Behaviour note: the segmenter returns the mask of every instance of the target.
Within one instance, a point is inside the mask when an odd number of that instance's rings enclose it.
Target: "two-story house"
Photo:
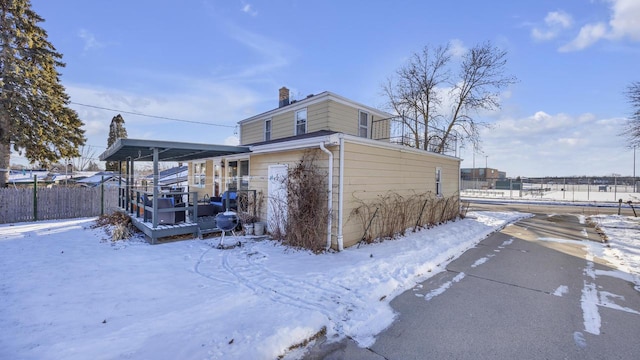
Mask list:
[[[189,191],[197,191],[201,195],[217,196],[227,190],[254,190],[266,199],[283,196],[281,186],[277,185],[287,174],[288,167],[298,162],[307,149],[317,149],[321,152],[319,165],[327,175],[327,188],[330,212],[328,242],[335,249],[356,245],[363,235],[363,225],[349,215],[361,202],[372,201],[392,191],[403,196],[429,192],[439,197],[458,197],[459,183],[460,158],[439,154],[392,143],[389,139],[390,126],[388,120],[392,115],[329,92],[324,92],[295,101],[290,101],[289,90],[283,87],[279,91],[279,106],[272,110],[250,117],[239,122],[240,145],[249,147],[251,151],[247,153],[206,159],[191,162],[189,166]],[[269,224],[270,212],[268,201],[264,201],[258,212],[262,220]]]

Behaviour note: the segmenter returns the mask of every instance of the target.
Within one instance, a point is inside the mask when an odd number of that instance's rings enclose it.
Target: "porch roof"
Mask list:
[[[182,162],[214,157],[250,152],[250,147],[209,144],[189,143],[168,141],[148,140],[121,138],[100,155],[100,161],[125,161],[129,158],[135,161],[153,161],[153,155],[154,149],[158,148],[158,161]]]

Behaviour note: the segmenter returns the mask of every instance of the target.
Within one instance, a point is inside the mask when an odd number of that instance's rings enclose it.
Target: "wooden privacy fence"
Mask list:
[[[78,187],[64,187],[42,188],[35,187],[25,188],[0,188],[0,223],[9,223],[42,220],[67,219],[72,218],[98,216],[105,213],[110,213],[118,207],[118,188],[101,186],[88,188]]]

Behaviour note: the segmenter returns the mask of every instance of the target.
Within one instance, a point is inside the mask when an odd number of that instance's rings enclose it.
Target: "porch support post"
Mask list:
[[[130,157],[127,157],[126,162],[126,179],[127,177],[126,185],[125,204],[124,208],[127,213],[131,213],[131,208],[130,204],[131,200],[131,187],[132,185],[130,177]]]
[[[152,225],[154,229],[158,227],[158,203],[159,193],[158,189],[159,173],[158,160],[159,162],[159,155],[158,148],[153,148],[153,208],[153,214]],[[152,238],[152,245],[156,240]]]
[[[135,158],[131,157],[130,173],[131,179],[131,190],[130,195],[131,193],[131,200],[130,209],[131,213],[137,212],[137,210],[135,210],[134,202],[137,197],[134,193],[136,191],[135,187],[135,183],[134,174],[135,173],[134,166]]]
[[[118,206],[122,209],[124,209],[123,198],[124,193],[123,195],[122,172],[122,161],[118,161]]]

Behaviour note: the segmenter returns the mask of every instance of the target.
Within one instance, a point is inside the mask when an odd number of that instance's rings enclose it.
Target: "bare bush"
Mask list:
[[[93,228],[104,227],[107,234],[111,237],[111,241],[115,241],[128,239],[135,235],[138,231],[133,225],[129,216],[122,212],[116,211],[110,214],[100,216],[96,221]]]
[[[277,239],[286,239],[287,209],[287,200],[276,197],[268,197],[268,203],[270,215],[268,218],[269,232],[272,238]]]
[[[387,194],[379,196],[377,200],[368,202],[358,199],[359,206],[353,209],[349,219],[356,219],[363,225],[363,236],[361,240],[369,243],[376,240],[392,239],[396,237],[405,235],[407,230],[413,228],[413,232],[422,227],[431,227],[448,221],[457,219],[460,214],[459,209],[459,199],[458,195],[445,198],[437,197],[430,192],[404,197],[394,192],[388,192]]]
[[[285,243],[291,246],[305,248],[317,253],[323,251],[326,244],[328,219],[329,215],[328,206],[327,173],[321,172],[316,165],[318,150],[305,152],[301,160],[293,167],[289,169],[287,186],[288,202],[288,220],[286,224],[286,232]]]
[[[270,231],[273,238],[282,239],[283,243],[289,246],[307,249],[317,253],[322,252],[325,248],[327,236],[327,228],[329,216],[328,204],[327,173],[320,171],[316,164],[318,150],[309,150],[304,153],[300,161],[294,166],[289,168],[287,178],[283,180],[287,195],[286,200],[274,196],[268,199],[272,214],[270,221]]]
[[[257,193],[245,192],[239,192],[237,199],[237,204],[238,216],[242,224],[250,224],[260,220],[259,212],[263,205],[264,201],[264,196],[262,191],[258,191]]]

